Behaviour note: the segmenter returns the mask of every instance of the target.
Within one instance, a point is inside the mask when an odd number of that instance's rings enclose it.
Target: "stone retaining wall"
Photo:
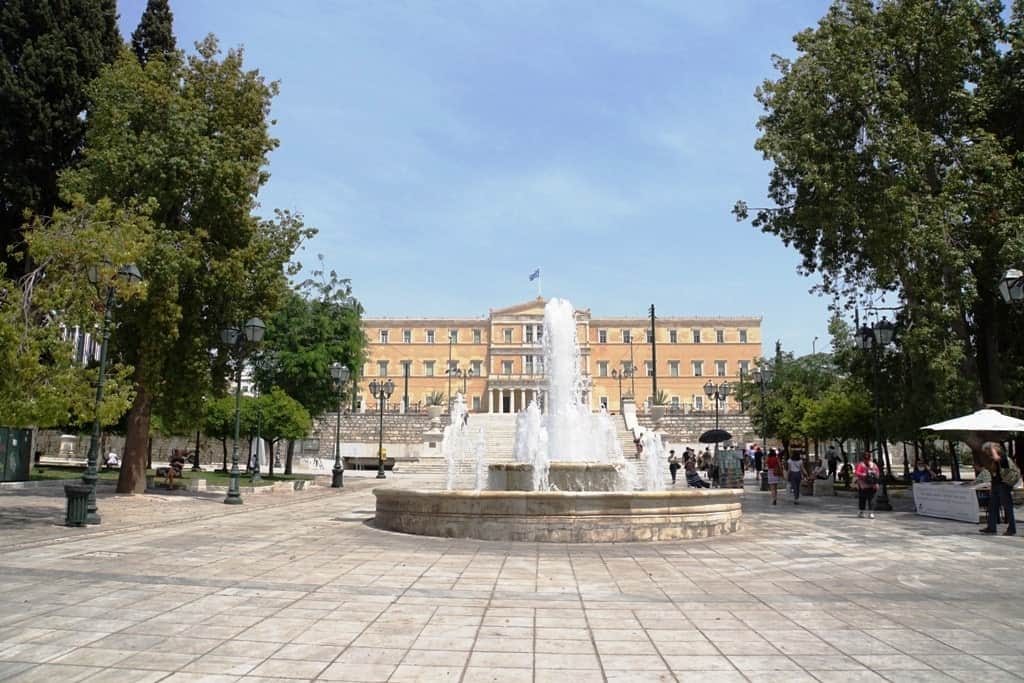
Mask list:
[[[667,434],[670,441],[676,443],[696,443],[701,433],[714,428],[715,424],[714,414],[670,414],[663,417],[658,424],[658,428]],[[732,434],[735,442],[740,443],[757,440],[756,430],[748,415],[732,414],[726,414],[719,417],[719,427],[726,430]],[[655,425],[649,414],[639,415],[639,423],[648,429]]]

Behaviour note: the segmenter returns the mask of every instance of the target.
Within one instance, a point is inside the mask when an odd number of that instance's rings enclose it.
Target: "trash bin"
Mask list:
[[[91,488],[88,485],[78,483],[74,484],[65,484],[64,487],[67,499],[67,507],[65,524],[68,526],[85,526],[88,508],[88,499]]]
[[[767,470],[759,472],[760,480],[760,491],[769,491],[768,474]]]

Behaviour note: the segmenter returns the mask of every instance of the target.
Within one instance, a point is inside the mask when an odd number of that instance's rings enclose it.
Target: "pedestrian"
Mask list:
[[[982,447],[982,452],[990,458],[988,468],[991,475],[991,488],[986,527],[980,530],[981,533],[996,534],[999,515],[999,507],[1003,507],[1007,524],[1007,528],[1003,535],[1008,536],[1016,536],[1016,528],[1012,497],[1012,488],[1021,480],[1021,474],[1015,463],[1005,455],[1001,444],[994,442],[985,442]]]
[[[769,489],[771,493],[772,505],[777,505],[778,486],[783,477],[783,472],[780,460],[776,449],[772,448],[769,452],[765,464],[767,469],[767,473]]]
[[[669,459],[668,459],[671,478],[673,486],[676,483],[677,473],[680,467],[679,461],[674,450],[670,450]]]
[[[701,478],[696,466],[696,457],[691,457],[684,460],[685,475],[688,486],[696,488],[710,488],[710,485]]]
[[[764,455],[760,445],[756,445],[755,448],[754,458],[755,472],[761,472],[763,468],[764,460]]]
[[[880,472],[878,465],[872,462],[872,455],[871,451],[864,451],[862,460],[856,467],[854,472],[856,479],[858,491],[858,504],[859,512],[858,517],[863,518],[865,509],[868,508],[869,518],[874,519],[874,498],[877,491]]]
[[[793,504],[798,506],[799,502],[801,484],[803,477],[803,464],[801,456],[797,452],[793,451],[787,461],[788,482],[794,497]]]
[[[828,450],[827,455],[828,471],[828,475],[831,480],[835,481],[837,476],[839,459],[837,450],[835,446],[831,445]]]

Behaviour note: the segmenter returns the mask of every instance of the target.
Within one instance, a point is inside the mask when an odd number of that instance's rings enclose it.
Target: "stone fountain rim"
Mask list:
[[[518,491],[499,491],[463,489],[450,490],[436,489],[412,489],[385,487],[373,488],[374,497],[405,496],[420,498],[435,497],[468,498],[472,497],[485,498],[549,498],[553,499],[580,498],[652,499],[667,498],[671,499],[718,498],[741,499],[745,493],[740,489],[702,489],[670,491]]]

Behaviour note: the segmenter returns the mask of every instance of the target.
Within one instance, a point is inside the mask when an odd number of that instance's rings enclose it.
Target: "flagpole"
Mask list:
[[[542,274],[543,273],[539,274],[537,279],[538,293],[538,298],[542,298]]]

